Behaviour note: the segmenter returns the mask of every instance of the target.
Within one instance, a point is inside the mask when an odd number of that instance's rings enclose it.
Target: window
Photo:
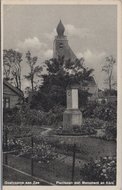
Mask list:
[[[4,99],[3,97],[3,108],[10,108],[10,98],[9,97],[5,97]]]
[[[63,48],[63,43],[60,43],[59,46],[59,48]]]

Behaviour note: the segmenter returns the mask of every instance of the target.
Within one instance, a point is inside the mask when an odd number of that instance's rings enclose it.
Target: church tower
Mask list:
[[[74,53],[70,47],[68,43],[67,37],[64,35],[65,29],[64,25],[62,24],[61,19],[57,27],[57,36],[55,38],[53,48],[53,58],[56,58],[64,56],[65,61],[66,60],[70,59],[72,61],[76,59],[76,57]]]

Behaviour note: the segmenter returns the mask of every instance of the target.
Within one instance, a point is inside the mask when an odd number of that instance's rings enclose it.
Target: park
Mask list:
[[[23,77],[30,82],[30,86],[26,86],[26,93],[21,90],[22,81],[21,80],[21,71],[22,53],[12,49],[4,50],[3,57],[4,70],[3,91],[3,185],[84,185],[89,184],[96,185],[101,184],[112,185],[116,185],[116,159],[117,113],[117,90],[113,87],[112,78],[113,68],[116,63],[115,57],[111,56],[105,57],[105,63],[102,68],[103,72],[107,75],[108,81],[107,80],[108,87],[103,90],[99,89],[95,81],[93,73],[95,69],[85,67],[85,58],[78,59],[70,47],[67,38],[64,34],[65,27],[60,19],[57,29],[57,34],[54,41],[54,49],[53,58],[46,60],[43,66],[36,65],[38,57],[32,55],[31,51],[27,51],[24,58],[29,69],[29,73]],[[39,87],[35,82],[38,77],[39,81]],[[46,73],[44,70],[46,67]]]

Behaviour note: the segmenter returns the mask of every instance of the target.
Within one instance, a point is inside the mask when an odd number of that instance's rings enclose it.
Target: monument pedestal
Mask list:
[[[62,133],[69,135],[72,134],[77,134],[81,132],[82,118],[82,114],[78,107],[78,86],[76,85],[70,85],[67,89],[67,107],[64,113],[63,114],[63,129]]]
[[[79,130],[80,132],[82,121],[82,114],[80,110],[78,109],[66,109],[64,113],[63,114],[63,133],[67,133],[71,134],[69,133],[73,133],[76,131],[74,130]]]

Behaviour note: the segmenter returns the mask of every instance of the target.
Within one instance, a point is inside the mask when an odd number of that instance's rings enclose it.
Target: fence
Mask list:
[[[38,138],[31,135],[27,136],[13,136],[15,137],[9,136],[9,131],[4,131],[3,150],[3,164],[7,165],[24,172],[28,173],[32,176],[38,177],[42,179],[42,178],[49,182],[54,184],[65,179],[65,181],[70,181],[72,185],[73,183],[74,185],[75,177],[75,172],[76,144],[74,144],[73,149],[69,151],[72,152],[70,156],[65,155],[61,153],[57,153],[57,149],[53,146],[55,145],[50,145],[49,142],[46,145],[44,150],[44,146],[43,139]],[[39,145],[40,147],[39,143],[41,146],[39,150],[42,149],[45,151],[46,148],[46,153],[51,150],[52,152],[47,157],[46,154],[44,159],[44,154],[42,154],[43,150],[41,153],[40,162],[35,156],[35,150]],[[16,143],[18,140],[25,143],[24,146],[30,148],[29,150],[28,148],[29,155],[28,157],[26,153],[22,155],[19,153],[23,150]],[[67,171],[65,175],[64,176],[64,171]],[[10,142],[11,140],[12,138],[12,142]],[[11,145],[13,142],[13,146]],[[67,162],[71,162],[67,164]]]
[[[14,150],[10,150],[12,149],[8,146],[9,137],[8,139],[8,132],[7,130],[4,134],[3,147],[3,164],[8,165],[10,155],[14,155],[13,156],[17,154],[19,153],[17,152],[21,151],[15,147]],[[26,136],[20,137],[22,136],[18,136],[14,137],[14,141],[16,142],[15,138],[17,139],[29,138],[30,140],[30,141],[32,152],[31,154],[33,155],[33,136]],[[32,155],[31,157],[31,161],[30,166],[31,176],[33,176],[34,170],[34,161]]]
[[[89,162],[91,157],[94,159],[99,159],[100,157],[109,156],[115,155],[116,146],[115,142],[111,142],[99,139],[88,137],[75,137],[71,138],[66,136],[64,137],[52,135],[48,136],[44,135],[45,133],[39,137],[35,136],[14,136],[8,132],[4,131],[3,149],[4,151],[4,164],[12,167],[29,174],[32,176],[40,178],[45,180],[49,183],[60,185],[62,181],[67,182],[72,182],[69,184],[77,184],[74,182],[80,182],[81,178],[80,171],[84,165]],[[21,143],[17,145],[18,138]],[[12,147],[12,143],[17,146]],[[11,139],[13,139],[12,141],[11,143]]]

